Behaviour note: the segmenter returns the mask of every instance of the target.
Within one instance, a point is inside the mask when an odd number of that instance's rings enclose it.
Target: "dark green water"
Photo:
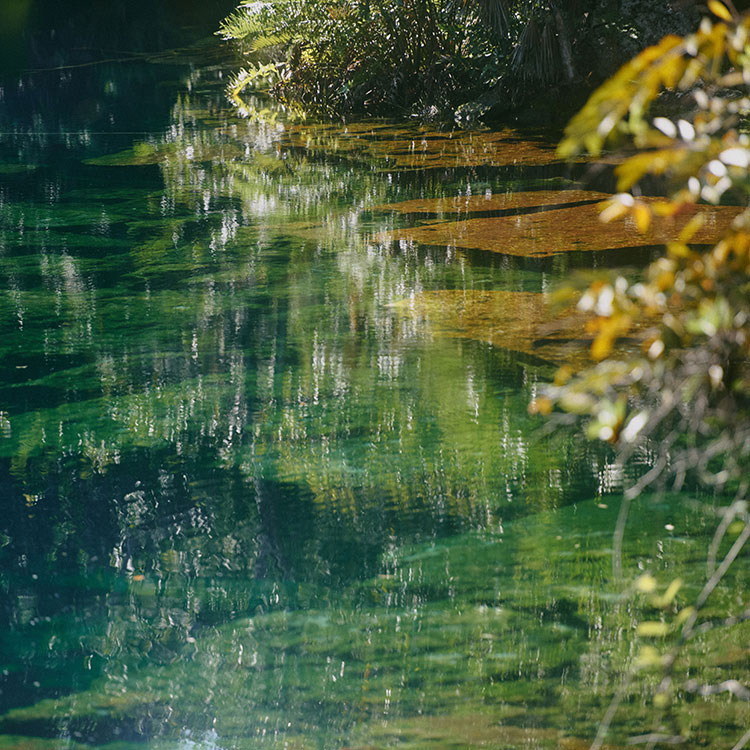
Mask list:
[[[184,49],[212,27],[210,7],[187,31],[159,4],[144,38],[115,18],[84,53],[65,54],[47,39],[57,20],[33,18],[31,41],[6,62],[0,122],[0,748],[507,748],[577,747],[590,740],[635,646],[632,634],[640,612],[611,580],[611,537],[624,475],[605,451],[585,443],[575,429],[544,435],[526,405],[557,364],[518,347],[493,345],[476,332],[438,328],[403,303],[435,290],[541,293],[576,268],[639,263],[647,251],[580,253],[539,259],[390,240],[382,233],[423,221],[381,206],[409,199],[572,189],[583,168],[484,157],[486,134],[465,141],[459,158],[411,159],[448,135],[384,122],[337,127],[237,119],[222,99],[227,65],[210,41]],[[668,583],[678,568],[696,591],[702,557],[702,522],[682,496],[637,505],[624,560],[628,580],[646,568]],[[648,732],[649,699],[636,695],[615,730]],[[696,739],[741,733],[742,714],[730,706],[720,725]],[[698,727],[706,716],[696,707],[664,721]],[[724,596],[728,600],[743,588],[741,574]],[[121,53],[125,61],[88,64]],[[17,70],[80,65],[26,74]]]

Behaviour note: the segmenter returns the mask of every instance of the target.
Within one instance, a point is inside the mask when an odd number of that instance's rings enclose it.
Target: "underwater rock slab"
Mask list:
[[[444,246],[483,250],[513,256],[542,258],[573,251],[595,251],[663,244],[674,239],[694,215],[700,211],[707,215],[703,226],[692,238],[692,244],[712,244],[720,238],[740,211],[737,207],[692,206],[685,208],[675,217],[655,217],[651,228],[645,233],[640,233],[630,219],[606,224],[599,219],[599,205],[592,203],[520,215],[468,219],[461,221],[441,221],[382,233],[378,238],[385,242],[403,241],[435,246]]]
[[[291,145],[313,151],[320,150],[352,154],[385,160],[389,168],[403,170],[489,166],[505,166],[519,164],[526,166],[541,166],[563,161],[557,156],[555,142],[537,138],[522,137],[510,128],[500,131],[463,131],[443,132],[426,128],[365,124],[349,124],[344,128],[321,128],[317,126],[295,126],[288,129],[287,136]]]
[[[400,213],[412,213],[432,215],[445,214],[490,212],[574,203],[603,201],[611,195],[595,191],[571,189],[573,190],[547,190],[512,192],[481,195],[459,196],[409,200],[375,206],[372,210],[392,211]]]
[[[543,359],[555,364],[566,363],[573,366],[581,367],[589,363],[588,349],[593,337],[585,331],[585,316],[570,310],[561,311],[554,308],[547,294],[532,292],[467,290],[438,290],[420,293],[392,305],[402,313],[422,320],[436,336],[473,339]]]
[[[485,747],[510,748],[522,747],[531,750],[564,750],[587,746],[582,740],[567,742],[558,730],[543,728],[529,728],[503,724],[487,715],[478,714],[441,716],[422,716],[394,721],[386,721],[372,734],[378,744],[350,746],[349,750],[362,750],[366,747],[377,748],[385,741],[388,747],[394,741],[404,750],[431,747],[457,747],[456,742],[458,738],[462,739],[461,747],[474,748]]]

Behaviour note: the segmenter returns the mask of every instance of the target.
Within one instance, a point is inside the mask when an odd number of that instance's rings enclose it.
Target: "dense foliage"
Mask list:
[[[405,3],[394,0],[370,0],[334,3],[317,0],[285,0],[281,2],[245,4],[223,24],[222,31],[226,37],[245,40],[250,52],[266,52],[273,64],[241,72],[235,83],[238,89],[250,81],[269,76],[273,93],[282,102],[308,111],[331,116],[358,111],[373,113],[399,109],[422,108],[427,112],[435,101],[457,102],[467,95],[476,96],[496,79],[498,72],[489,37],[476,12],[458,0],[443,2],[421,0]]]
[[[615,3],[593,0],[564,3],[554,0],[470,0],[276,0],[243,3],[224,22],[219,33],[226,39],[238,40],[249,62],[230,83],[230,94],[243,111],[248,109],[238,96],[249,86],[267,86],[279,101],[302,112],[341,117],[356,113],[413,115],[470,122],[488,112],[497,113],[533,103],[544,90],[560,100],[586,88],[659,35],[678,28],[691,16],[683,9],[679,14],[669,6],[655,10],[650,3],[626,0]],[[548,96],[542,108],[547,118],[553,113]]]
[[[711,605],[750,535],[749,499],[750,423],[750,211],[744,209],[750,196],[750,136],[747,131],[750,72],[750,15],[739,16],[715,0],[708,4],[715,18],[703,20],[698,31],[685,37],[669,36],[636,57],[593,94],[586,106],[570,123],[559,151],[568,156],[586,150],[596,155],[609,143],[630,140],[636,149],[615,168],[621,193],[603,206],[602,219],[633,221],[647,239],[655,216],[672,217],[695,208],[696,202],[737,204],[737,219],[714,247],[690,245],[709,213],[699,210],[640,278],[600,278],[579,293],[578,309],[591,314],[590,328],[597,334],[590,353],[598,365],[576,376],[566,369],[532,408],[549,414],[555,405],[572,418],[585,418],[589,436],[613,444],[621,461],[640,461],[647,468],[626,495],[618,523],[616,548],[621,545],[630,501],[649,487],[669,483],[692,500],[698,487],[709,488],[715,498],[702,512],[716,518],[716,532],[708,547],[705,584],[680,602],[676,580],[657,604],[658,621],[644,623],[640,630],[644,643],[633,670],[657,670],[653,703],[663,711],[674,695],[731,693],[735,699],[750,699],[750,691],[723,669],[709,683],[697,678],[685,659],[702,633],[721,625],[730,630],[748,616],[746,599]],[[673,118],[649,114],[649,105],[665,91],[671,91],[671,105],[677,100],[683,114]],[[624,336],[641,337],[643,353],[633,361],[623,361],[613,346]],[[662,199],[644,198],[645,186],[657,179],[669,196]],[[649,576],[639,580],[638,589],[653,592],[657,582]],[[721,663],[711,651],[701,654],[702,663]],[[656,646],[648,642],[655,637],[667,637]],[[684,735],[684,726],[670,729]]]

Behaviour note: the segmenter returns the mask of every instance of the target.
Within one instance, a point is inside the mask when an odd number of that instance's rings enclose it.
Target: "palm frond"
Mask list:
[[[273,47],[285,46],[294,39],[294,35],[287,32],[276,32],[272,33],[261,33],[254,37],[249,45],[252,52],[261,52],[269,49]]]
[[[510,28],[510,15],[512,11],[512,6],[516,4],[510,0],[477,0],[477,4],[482,17],[487,25],[496,33],[502,37],[507,36]]]
[[[216,33],[225,40],[242,41],[255,34],[260,34],[265,30],[261,18],[261,14],[270,4],[266,2],[252,2],[238,6],[236,10],[224,19]]]
[[[547,85],[560,79],[564,70],[564,63],[554,19],[549,17],[540,21],[533,19],[529,20],[521,33],[512,55],[511,62],[511,69],[516,77],[522,80]]]

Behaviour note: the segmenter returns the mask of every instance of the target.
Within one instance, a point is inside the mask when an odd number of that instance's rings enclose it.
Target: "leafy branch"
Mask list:
[[[640,278],[603,277],[579,287],[568,285],[559,296],[590,317],[592,367],[578,374],[566,367],[530,407],[556,421],[584,420],[588,436],[612,444],[620,461],[647,467],[625,492],[615,531],[613,568],[617,579],[622,575],[622,551],[631,501],[647,489],[669,484],[679,492],[694,482],[719,496],[730,491],[734,498],[722,510],[707,552],[706,581],[692,603],[679,609],[670,624],[662,620],[641,622],[638,631],[642,638],[674,638],[671,648],[664,653],[645,645],[607,708],[592,748],[599,749],[621,703],[642,670],[656,669],[661,676],[652,698],[656,709],[665,709],[675,688],[676,667],[688,644],[717,624],[700,621],[707,603],[745,550],[750,533],[747,480],[750,458],[750,137],[746,131],[750,109],[750,15],[738,15],[734,9],[715,0],[708,2],[715,19],[704,18],[697,32],[684,37],[670,36],[640,53],[594,93],[568,126],[558,153],[567,157],[586,151],[593,155],[628,142],[633,148],[615,169],[619,194],[602,204],[601,220],[633,222],[647,242],[654,223],[690,216],[666,246],[666,253],[648,266]],[[717,244],[708,248],[694,242],[710,214],[702,206],[721,202],[737,205],[737,216]],[[741,701],[750,698],[750,689],[731,676],[718,681],[685,679],[679,689],[705,698],[724,692]],[[682,583],[674,580],[661,597],[655,595],[656,579],[642,575],[635,588],[650,595],[651,607],[671,608]],[[617,356],[616,343],[626,336],[641,341],[641,354],[625,362]],[[650,746],[680,737],[653,732],[632,739]],[[664,104],[665,91],[681,110],[678,116],[651,113]],[[728,534],[737,536],[718,565],[719,553]],[[745,617],[729,615],[719,627],[732,628]],[[643,197],[657,185],[664,198]],[[750,738],[747,732],[734,747],[742,747]]]

